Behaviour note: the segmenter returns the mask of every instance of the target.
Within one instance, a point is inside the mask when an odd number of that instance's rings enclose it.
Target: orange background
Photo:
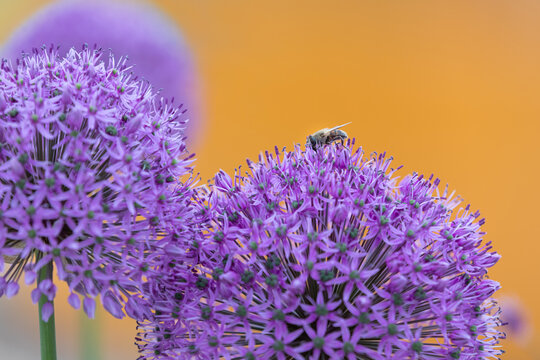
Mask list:
[[[178,24],[193,52],[200,78],[204,123],[192,149],[197,155],[197,168],[204,182],[221,167],[228,172],[263,150],[305,142],[306,135],[319,129],[353,121],[344,129],[368,151],[388,151],[405,170],[438,175],[487,218],[485,230],[502,258],[489,274],[504,286],[498,295],[518,296],[535,331],[527,344],[505,341],[506,359],[540,359],[539,337],[540,311],[536,306],[540,295],[537,266],[540,247],[538,221],[540,198],[538,193],[540,132],[540,2],[533,0],[446,1],[276,0],[269,1],[211,0],[155,0],[155,5],[164,11]],[[27,346],[37,346],[37,308],[30,304],[28,290],[12,300],[0,300],[0,306],[10,311],[10,319],[0,319],[0,327],[6,327]],[[134,322],[115,320],[101,312],[105,359],[135,359],[137,351],[133,345]],[[64,290],[56,300],[60,359],[76,351],[79,314],[68,307]],[[0,43],[47,1],[28,0],[17,2],[0,0]]]

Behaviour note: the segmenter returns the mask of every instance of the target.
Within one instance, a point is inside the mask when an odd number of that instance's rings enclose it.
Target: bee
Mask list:
[[[308,136],[306,140],[306,148],[310,147],[314,150],[324,145],[328,145],[339,140],[343,145],[345,138],[346,140],[348,136],[346,132],[339,129],[342,127],[351,123],[350,122],[345,124],[334,127],[329,129],[325,128],[316,132],[313,134]]]

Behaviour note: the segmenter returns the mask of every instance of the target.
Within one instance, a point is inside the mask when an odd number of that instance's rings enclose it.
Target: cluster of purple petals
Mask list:
[[[173,235],[168,231],[183,213],[183,198],[185,185],[177,180],[190,170],[183,137],[185,122],[182,110],[156,98],[149,84],[133,77],[124,59],[116,60],[99,50],[85,48],[79,52],[73,49],[62,58],[52,49],[35,50],[13,64],[3,60],[0,69],[0,271],[0,295],[14,296],[19,290],[18,280],[24,275],[25,284],[34,284],[40,269],[52,262],[58,279],[68,282],[70,293],[68,301],[75,308],[82,306],[90,317],[95,313],[95,297],[100,296],[102,304],[114,316],[120,318],[126,313],[135,318],[143,318],[145,310],[134,293],[152,271],[152,247]],[[31,296],[35,303],[43,294],[52,302],[57,289],[51,280],[45,280],[35,286]],[[49,302],[44,308],[45,320],[53,311]]]
[[[72,46],[78,47],[85,43],[91,45],[97,44],[104,49],[111,49],[116,54],[129,55],[129,63],[135,65],[136,73],[150,82],[154,89],[160,89],[160,95],[182,101],[189,110],[190,121],[186,130],[188,134],[194,135],[202,119],[198,115],[197,82],[191,53],[177,25],[154,5],[147,1],[83,0],[61,0],[50,2],[18,27],[1,46],[0,55],[7,58],[15,59],[24,51],[36,47],[55,45],[60,56],[64,56]],[[193,141],[192,135],[186,141]]]
[[[456,208],[460,201],[445,190],[439,193],[439,180],[412,174],[398,181],[385,154],[366,156],[350,142],[345,146],[333,145],[314,150],[293,150],[261,155],[257,163],[248,161],[249,171],[244,174],[239,169],[233,179],[222,171],[216,176],[213,187],[199,193],[195,200],[198,207],[196,223],[207,231],[187,242],[174,244],[179,253],[161,256],[163,277],[150,282],[145,290],[154,311],[153,318],[140,324],[138,343],[142,359],[436,359],[466,359],[495,358],[500,354],[499,341],[505,335],[498,330],[500,310],[491,297],[500,285],[486,277],[487,270],[500,258],[483,239],[482,219],[468,207]]]

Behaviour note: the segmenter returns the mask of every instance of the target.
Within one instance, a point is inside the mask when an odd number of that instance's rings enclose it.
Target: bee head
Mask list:
[[[313,136],[311,135],[309,135],[306,139],[306,148],[310,147],[314,150],[316,149],[316,145],[317,145],[315,140]]]

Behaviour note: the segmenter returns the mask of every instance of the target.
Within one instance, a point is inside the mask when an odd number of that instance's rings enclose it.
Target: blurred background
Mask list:
[[[436,2],[430,1],[296,0],[251,1],[231,0],[157,0],[121,2],[113,12],[103,8],[69,14],[75,28],[90,26],[92,33],[111,39],[110,30],[121,39],[130,39],[138,27],[146,29],[146,38],[129,46],[106,44],[119,56],[124,54],[115,50],[143,52],[129,57],[136,66],[134,72],[159,84],[164,94],[190,106],[189,145],[197,155],[196,167],[204,183],[221,168],[229,172],[261,151],[305,142],[305,137],[314,131],[352,121],[345,129],[369,153],[387,151],[406,171],[437,175],[487,218],[485,237],[503,257],[489,275],[503,285],[498,294],[514,326],[509,327],[509,339],[504,342],[505,359],[540,359],[540,322],[538,269],[540,245],[538,229],[540,128],[540,2],[534,0],[501,0]],[[115,319],[99,310],[96,321],[85,320],[82,311],[73,311],[66,302],[66,288],[62,284],[55,302],[59,359],[136,359],[135,321]],[[39,359],[37,308],[31,302],[28,287],[13,299],[0,298],[0,359]],[[44,18],[61,25],[67,20],[55,20],[47,12],[65,5],[43,0],[0,1],[0,55],[9,57],[16,56],[23,41],[35,41],[34,34],[46,34]],[[92,350],[84,358],[83,340],[94,327],[97,333]],[[162,61],[154,74],[144,61]],[[132,7],[141,18],[126,16]],[[144,53],[157,55],[155,60],[143,58]],[[79,48],[84,41],[72,44]],[[93,18],[85,23],[85,15]]]

